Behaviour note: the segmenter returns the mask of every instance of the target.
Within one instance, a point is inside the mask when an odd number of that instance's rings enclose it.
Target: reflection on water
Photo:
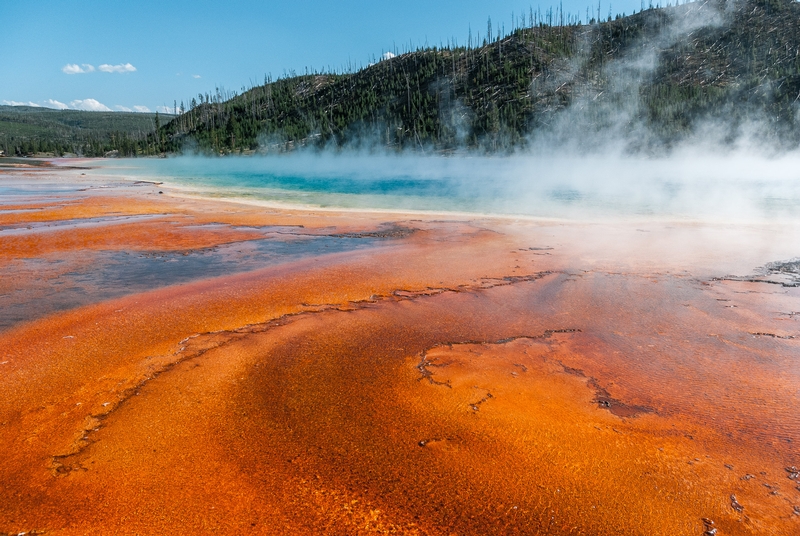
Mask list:
[[[264,239],[220,245],[212,248],[178,251],[85,251],[71,255],[55,255],[15,260],[13,268],[17,277],[26,279],[30,283],[12,288],[0,297],[0,330],[56,312],[106,300],[206,278],[244,272],[294,261],[302,258],[369,247],[381,238],[356,236],[302,236],[280,233],[281,228],[263,229],[274,233]]]

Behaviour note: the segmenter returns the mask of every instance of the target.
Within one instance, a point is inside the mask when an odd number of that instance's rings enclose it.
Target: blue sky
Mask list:
[[[0,14],[4,22],[0,36],[0,50],[4,51],[0,67],[0,103],[93,109],[155,111],[220,87],[233,91],[262,81],[267,72],[276,77],[293,70],[301,74],[307,67],[319,69],[341,69],[350,63],[364,66],[384,52],[427,44],[436,45],[454,38],[463,44],[470,29],[484,37],[488,19],[510,31],[512,15],[538,7],[544,12],[554,3],[531,4],[514,0],[476,1],[405,0],[400,2],[345,0],[326,2],[306,0],[152,1],[84,0],[0,0]],[[610,6],[614,13],[640,10],[641,0],[620,0],[611,3],[601,0],[601,11],[606,17]],[[585,18],[587,5],[597,10],[597,2],[571,0],[563,1],[564,10]]]

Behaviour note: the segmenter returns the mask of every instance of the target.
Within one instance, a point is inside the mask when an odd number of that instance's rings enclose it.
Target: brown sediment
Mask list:
[[[800,530],[798,369],[800,346],[797,318],[779,312],[795,311],[799,289],[717,277],[792,256],[796,242],[770,254],[741,250],[743,235],[757,236],[765,230],[704,228],[653,229],[643,241],[634,224],[592,225],[481,220],[461,222],[402,216],[282,211],[179,198],[115,197],[113,193],[67,199],[70,213],[42,202],[40,211],[14,214],[16,225],[47,210],[51,221],[98,218],[70,247],[170,251],[176,243],[213,245],[250,236],[242,226],[303,225],[304,232],[381,239],[368,249],[317,256],[246,273],[198,281],[89,305],[20,325],[0,335],[0,533],[233,533],[576,534],[793,534]],[[57,259],[68,254],[67,237],[18,243],[0,235],[0,258],[24,254]],[[101,218],[114,214],[157,216],[121,225]],[[160,224],[174,229],[153,238]]]
[[[18,168],[30,169],[47,168],[53,167],[53,163],[46,159],[33,159],[13,157],[2,157],[0,160],[0,169],[5,168],[17,169]]]

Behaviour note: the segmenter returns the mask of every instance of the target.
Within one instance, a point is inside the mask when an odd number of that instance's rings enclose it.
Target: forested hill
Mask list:
[[[103,156],[112,150],[127,155],[139,153],[147,145],[148,135],[151,139],[158,120],[157,114],[147,113],[80,111],[76,110],[58,110],[42,107],[20,106],[0,106],[0,149],[6,156],[21,155],[47,155],[80,154],[86,156]],[[162,116],[164,121],[171,120],[170,116]]]
[[[200,150],[218,153],[285,150],[304,145],[319,147],[382,147],[439,151],[461,150],[504,151],[543,142],[596,144],[614,137],[631,150],[659,150],[690,136],[717,136],[724,143],[743,133],[788,147],[800,144],[800,54],[800,4],[790,0],[744,0],[737,2],[698,2],[648,10],[599,23],[583,24],[561,20],[559,16],[534,17],[508,35],[474,46],[424,49],[386,59],[352,74],[320,74],[291,77],[264,84],[227,99],[209,95],[190,105],[191,109],[163,126],[156,141],[162,151]]]
[[[385,59],[356,72],[324,73],[285,77],[236,94],[206,94],[180,106],[182,113],[168,121],[166,117],[145,135],[109,136],[92,151],[117,150],[121,156],[195,151],[216,154],[284,151],[299,147],[395,150],[504,152],[528,148],[573,145],[582,150],[600,149],[612,141],[628,151],[660,152],[688,139],[729,143],[747,135],[778,150],[800,146],[800,4],[792,0],[711,0],[645,10],[631,15],[586,24],[558,12],[532,13],[505,35],[487,31],[493,37],[461,46],[426,48]]]

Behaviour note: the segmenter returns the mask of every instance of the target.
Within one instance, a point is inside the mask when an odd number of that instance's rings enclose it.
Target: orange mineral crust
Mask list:
[[[0,333],[0,533],[85,534],[199,533],[288,534],[575,534],[730,535],[800,533],[800,437],[798,287],[779,274],[752,272],[770,261],[792,258],[799,249],[797,228],[678,224],[529,222],[288,211],[165,196],[158,199],[159,217],[178,227],[185,243],[227,240],[243,226],[300,225],[311,233],[374,240],[358,250],[313,255],[238,274],[197,280],[87,305],[23,322]],[[119,224],[100,219],[93,224],[122,247],[142,247],[141,223]],[[154,205],[141,193],[131,198],[129,216],[146,215]],[[74,196],[84,218],[99,217],[99,208]],[[50,245],[31,256],[67,254]],[[149,247],[169,251],[171,241],[156,239]],[[78,239],[79,251],[93,247]]]

